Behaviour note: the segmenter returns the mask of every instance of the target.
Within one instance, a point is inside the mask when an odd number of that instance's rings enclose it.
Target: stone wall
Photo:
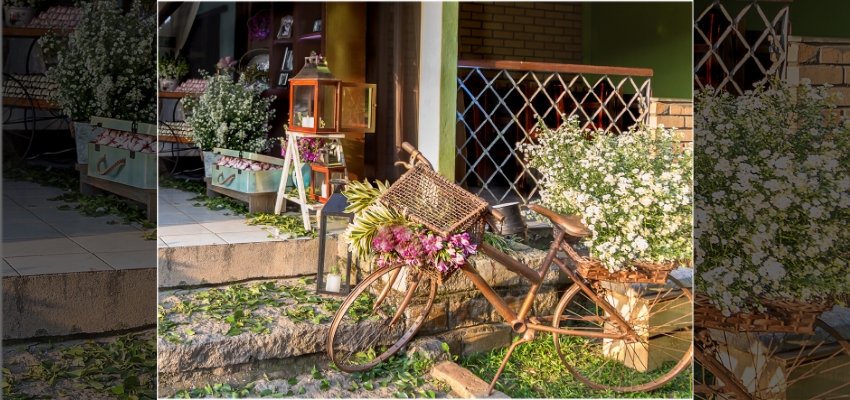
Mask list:
[[[582,60],[582,3],[534,2],[461,2],[459,13],[459,59],[476,59],[544,62],[568,64],[580,64]]]
[[[838,111],[845,116],[850,116],[850,39],[840,38],[790,37],[789,39],[787,81],[791,84],[798,84],[801,79],[808,78],[814,86],[828,84],[835,86],[829,91],[843,94],[843,99],[838,101]]]

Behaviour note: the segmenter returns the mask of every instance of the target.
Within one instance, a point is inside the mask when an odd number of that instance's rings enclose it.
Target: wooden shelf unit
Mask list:
[[[272,106],[275,110],[275,115],[269,137],[281,137],[286,136],[282,126],[289,121],[289,85],[278,85],[283,59],[288,48],[293,54],[292,71],[286,71],[292,79],[304,65],[304,59],[313,51],[319,54],[325,54],[325,35],[321,32],[312,32],[315,19],[322,19],[322,29],[326,27],[326,6],[324,2],[236,2],[236,21],[245,21],[263,10],[269,10],[271,17],[271,27],[269,36],[261,41],[253,41],[249,39],[246,25],[237,23],[235,43],[235,54],[240,56],[252,50],[269,49],[269,80],[270,88],[263,92],[264,97],[276,96]],[[291,37],[278,39],[276,36],[281,26],[281,19],[290,14],[293,18]]]
[[[61,109],[59,106],[51,104],[48,100],[40,99],[33,99],[31,104],[31,100],[26,98],[8,97],[3,97],[3,105],[7,107],[21,107],[28,108],[32,106],[39,110],[47,110],[60,111]]]

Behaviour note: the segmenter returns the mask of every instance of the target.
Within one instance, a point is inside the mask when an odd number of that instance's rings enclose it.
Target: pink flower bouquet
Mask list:
[[[464,264],[468,257],[477,253],[477,246],[469,241],[469,233],[459,233],[445,239],[426,229],[401,225],[382,227],[375,236],[372,242],[372,249],[378,253],[377,266],[382,267],[394,265],[405,265],[418,268],[428,265],[433,267],[442,274],[455,270]]]

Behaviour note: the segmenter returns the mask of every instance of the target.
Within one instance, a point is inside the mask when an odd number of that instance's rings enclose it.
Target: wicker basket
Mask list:
[[[484,217],[489,208],[486,202],[455,184],[423,164],[418,164],[406,172],[387,190],[377,198],[378,202],[400,213],[444,238],[461,231],[468,232],[471,242],[478,245],[483,241],[485,229]],[[437,270],[434,266],[427,265],[419,269],[440,284],[444,284],[458,269],[454,269],[444,273]]]
[[[810,335],[814,333],[814,324],[822,313],[831,309],[834,305],[833,301],[828,299],[806,302],[795,300],[780,300],[760,299],[761,304],[768,309],[763,313],[754,312],[733,314],[728,317],[724,316],[716,306],[710,303],[710,298],[705,294],[696,292],[694,308],[694,325],[697,327],[717,329],[726,331],[739,332],[793,333]]]
[[[423,164],[418,164],[403,175],[386,191],[377,198],[378,202],[400,213],[445,238],[460,231],[468,231],[471,243],[480,244],[484,234],[484,217],[488,210],[488,204],[484,201],[455,184]]]
[[[633,270],[627,269],[611,273],[598,259],[581,256],[576,253],[572,246],[566,243],[562,243],[562,247],[573,260],[577,266],[576,271],[579,275],[589,280],[629,283],[666,284],[669,273],[676,268],[677,262],[669,262],[661,263],[645,261],[631,261],[630,266],[636,268]]]

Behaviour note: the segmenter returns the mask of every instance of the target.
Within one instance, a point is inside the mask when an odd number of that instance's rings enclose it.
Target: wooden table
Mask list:
[[[204,178],[207,189],[207,196],[212,198],[222,196],[226,196],[248,204],[249,213],[261,213],[274,211],[275,203],[277,192],[246,193],[233,190],[212,185],[211,178]]]
[[[149,221],[156,223],[157,217],[157,188],[147,189],[139,188],[94,177],[88,175],[87,164],[75,164],[75,169],[80,172],[80,193],[87,195],[96,195],[106,191],[117,195],[146,205],[147,209],[147,216]]]

